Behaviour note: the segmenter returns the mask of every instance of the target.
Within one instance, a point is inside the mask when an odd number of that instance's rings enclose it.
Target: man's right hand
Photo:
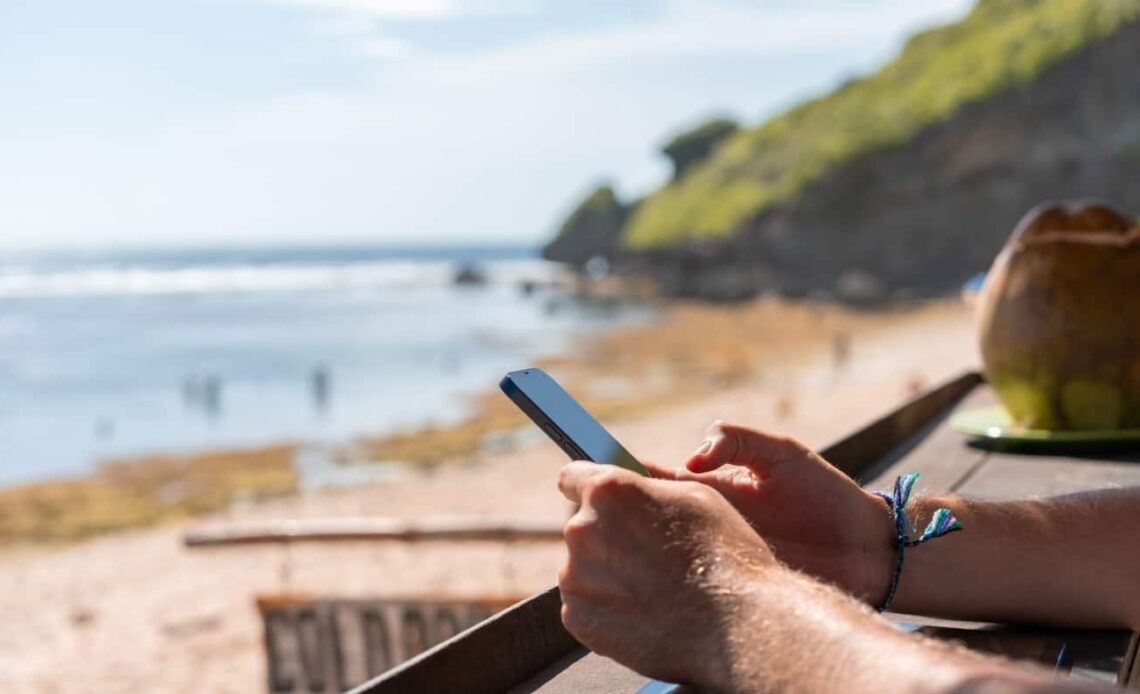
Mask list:
[[[793,574],[777,563],[761,538],[721,495],[701,483],[649,479],[623,469],[578,461],[564,467],[558,480],[561,493],[581,507],[565,526],[564,534],[569,553],[559,579],[563,602],[562,615],[565,626],[580,642],[649,676],[712,688],[729,688],[734,664],[730,641],[741,611],[754,586],[780,583]]]

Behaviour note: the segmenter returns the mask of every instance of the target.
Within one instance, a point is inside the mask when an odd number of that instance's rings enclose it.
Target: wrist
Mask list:
[[[868,603],[880,609],[890,609],[896,612],[905,612],[915,608],[916,588],[920,588],[926,583],[915,575],[929,574],[929,560],[931,556],[925,549],[925,544],[961,527],[955,519],[954,509],[957,505],[952,497],[932,495],[912,498],[906,501],[902,532],[895,521],[891,502],[876,496],[882,506],[889,524],[889,545],[884,558],[880,557],[868,570],[868,584],[874,588]],[[901,554],[903,540],[906,540],[905,563]],[[936,517],[939,521],[938,525],[930,525]]]
[[[852,593],[863,602],[872,605],[880,605],[887,593],[894,572],[897,538],[897,533],[890,506],[885,500],[870,492],[864,492],[864,504],[867,508],[861,542],[860,563]]]

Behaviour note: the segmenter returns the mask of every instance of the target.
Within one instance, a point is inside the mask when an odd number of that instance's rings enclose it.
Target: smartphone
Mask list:
[[[531,368],[509,372],[499,384],[504,393],[557,444],[574,460],[589,460],[597,463],[616,465],[647,477],[652,476],[641,464],[550,376],[540,369]],[[638,694],[678,694],[688,689],[680,685],[651,680],[638,690]]]
[[[500,386],[504,393],[557,444],[574,460],[587,460],[603,464],[616,465],[648,477],[650,473],[642,465],[548,374],[537,367],[509,372],[501,381]]]

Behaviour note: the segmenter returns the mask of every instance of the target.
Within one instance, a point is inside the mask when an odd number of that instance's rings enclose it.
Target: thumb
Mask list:
[[[685,467],[691,472],[700,473],[711,471],[727,464],[746,466],[761,476],[780,463],[792,459],[802,457],[808,453],[807,447],[792,438],[766,432],[735,424],[725,423],[718,420],[706,432],[706,439],[686,463]]]

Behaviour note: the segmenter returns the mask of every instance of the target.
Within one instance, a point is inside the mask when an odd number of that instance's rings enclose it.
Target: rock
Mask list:
[[[716,147],[739,129],[738,125],[732,120],[721,118],[711,120],[692,129],[678,134],[662,147],[662,153],[670,159],[674,167],[673,180],[677,181],[694,165],[706,160]]]
[[[453,276],[452,283],[456,286],[481,286],[487,284],[487,279],[486,274],[481,267],[473,263],[465,263],[458,266]]]
[[[622,252],[620,234],[633,207],[620,202],[610,186],[602,185],[589,194],[564,221],[556,237],[542,250],[542,256],[546,259],[565,263],[581,271],[592,258],[600,258],[608,262]]]

